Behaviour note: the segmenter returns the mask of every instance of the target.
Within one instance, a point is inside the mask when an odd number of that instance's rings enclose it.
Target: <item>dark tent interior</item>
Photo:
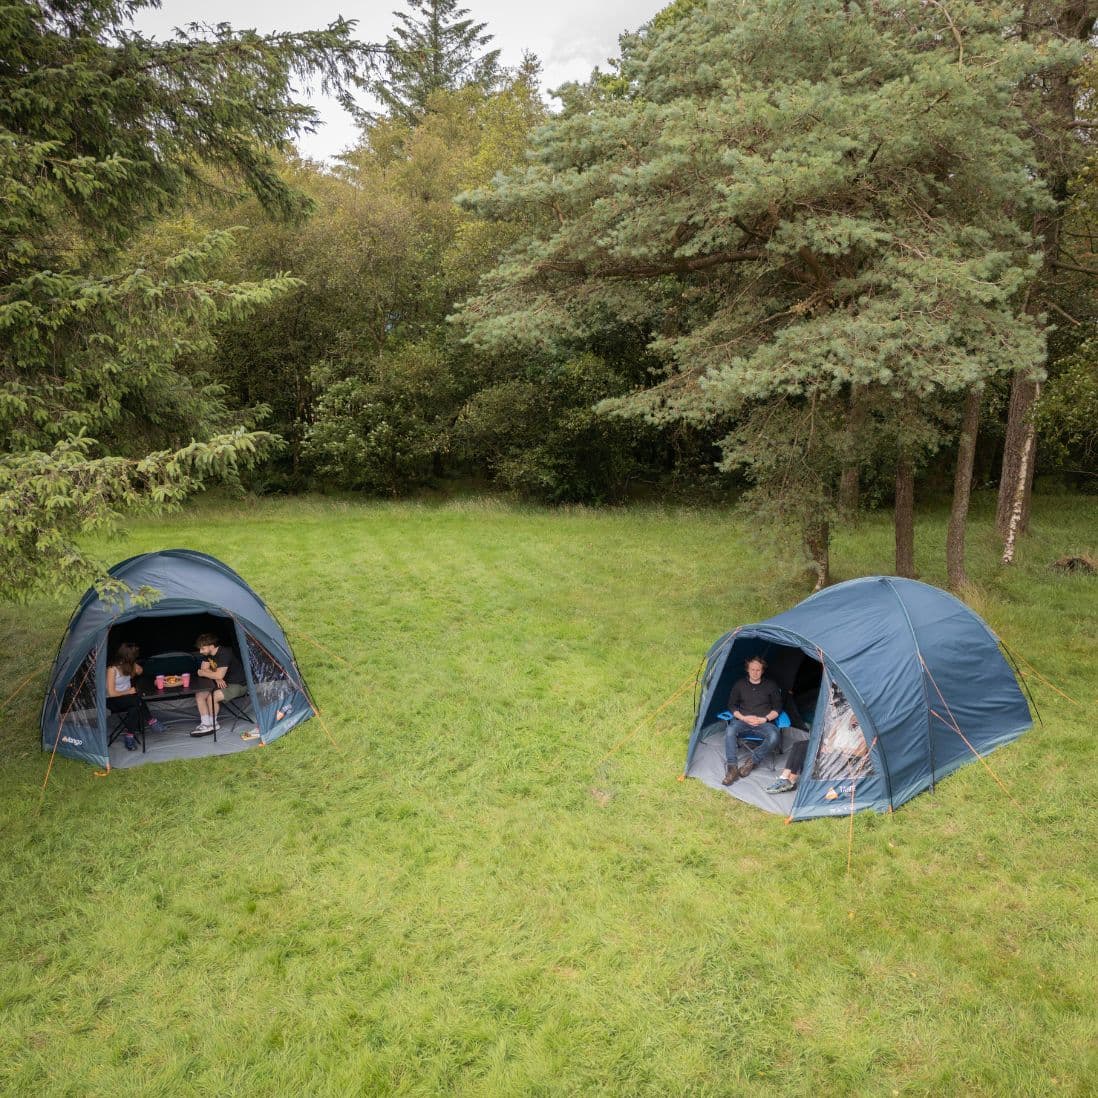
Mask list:
[[[746,674],[744,665],[749,658],[760,657],[767,663],[766,676],[774,680],[782,691],[786,711],[793,727],[807,730],[811,725],[821,685],[823,668],[820,662],[803,652],[800,648],[761,641],[754,637],[735,640],[724,665],[706,717],[706,723],[712,722],[718,713],[726,708],[729,694],[734,683]]]
[[[204,633],[212,633],[224,644],[237,649],[234,624],[228,616],[209,612],[199,612],[169,616],[144,616],[125,621],[111,628],[108,635],[108,659],[112,658],[121,643],[136,643],[140,650],[140,661],[148,674],[192,672],[197,668],[198,659],[195,644],[196,637]],[[174,658],[155,659],[169,654]]]

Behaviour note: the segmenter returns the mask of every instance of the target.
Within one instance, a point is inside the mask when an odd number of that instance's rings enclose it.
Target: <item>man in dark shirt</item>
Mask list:
[[[195,698],[201,720],[191,735],[197,737],[213,734],[219,725],[217,721],[220,704],[223,700],[232,700],[247,694],[243,668],[234,650],[227,646],[223,646],[214,634],[203,634],[196,639],[196,646],[202,660],[196,674],[196,689]]]
[[[735,682],[729,697],[728,707],[734,718],[728,722],[725,738],[726,774],[721,784],[730,785],[739,777],[745,777],[777,749],[781,734],[775,724],[782,706],[780,690],[773,680],[763,677],[766,665],[760,657],[752,657],[744,664],[748,676]],[[762,740],[743,764],[738,766],[738,738],[746,733],[761,736]]]

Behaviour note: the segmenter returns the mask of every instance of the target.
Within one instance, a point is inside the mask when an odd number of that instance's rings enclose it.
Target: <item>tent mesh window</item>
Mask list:
[[[98,721],[96,690],[96,668],[98,649],[93,649],[85,658],[69,680],[63,695],[59,715],[60,723],[59,734],[71,734],[76,731],[83,735],[97,727]]]
[[[257,705],[264,710],[276,710],[279,714],[278,720],[292,702],[298,691],[297,686],[276,659],[251,634],[245,634],[251,675],[255,691]]]
[[[864,776],[874,772],[867,743],[858,721],[842,691],[833,681],[828,686],[825,721],[818,751],[814,762],[812,774],[813,779],[830,781]]]

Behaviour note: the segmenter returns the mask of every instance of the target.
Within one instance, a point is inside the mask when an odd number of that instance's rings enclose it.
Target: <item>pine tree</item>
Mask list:
[[[757,460],[762,427],[751,409],[790,401],[817,414],[799,417],[804,445],[821,449],[820,430],[834,429],[856,389],[877,408],[919,406],[944,414],[997,375],[1034,368],[1044,357],[1044,332],[1021,304],[1035,267],[1032,217],[1048,206],[1015,98],[1019,82],[1058,60],[1056,52],[1007,34],[1007,13],[978,2],[855,4],[834,0],[737,0],[686,7],[665,26],[627,39],[615,88],[598,81],[571,89],[564,112],[540,133],[530,166],[465,199],[486,217],[527,217],[536,228],[460,310],[474,344],[488,348],[571,345],[590,337],[607,315],[646,325],[667,372],[612,408],[652,419],[735,424],[722,441],[728,463],[744,462],[767,474],[818,543],[820,523],[837,513],[837,485],[846,461],[839,446],[824,446],[833,475],[798,499],[793,479]],[[900,445],[906,418],[896,415],[889,449],[896,459],[917,460]],[[787,416],[763,417],[774,443],[784,445]]]
[[[343,21],[323,31],[269,36],[217,26],[208,40],[188,33],[159,42],[132,31],[132,14],[151,0],[89,0],[76,6],[54,0],[2,0],[0,10],[0,331],[0,598],[83,577],[92,567],[76,537],[138,504],[172,505],[212,476],[230,474],[272,441],[268,435],[195,423],[191,443],[136,452],[120,438],[131,411],[152,393],[164,394],[187,383],[175,369],[180,358],[208,346],[210,324],[225,317],[241,317],[294,285],[286,276],[240,285],[225,284],[209,275],[232,243],[231,232],[213,233],[172,252],[137,255],[135,234],[194,192],[252,191],[274,214],[297,216],[305,204],[280,178],[271,151],[317,122],[313,109],[293,101],[293,80],[311,77],[336,90],[346,89],[364,56]]]
[[[1012,32],[1038,45],[1049,43],[1074,43],[1076,49],[1061,50],[1062,61],[1023,86],[1024,104],[1035,137],[1037,167],[1055,204],[1040,213],[1033,228],[1041,242],[1041,270],[1026,305],[1034,315],[1056,306],[1055,301],[1067,271],[1095,275],[1098,271],[1093,264],[1081,266],[1064,242],[1064,225],[1075,209],[1094,200],[1079,169],[1089,160],[1093,162],[1093,89],[1079,85],[1088,44],[1098,22],[1098,4],[1091,0],[1027,0],[1018,15]],[[1027,528],[1033,479],[1037,455],[1033,412],[1046,371],[1018,371],[1012,382],[996,519],[997,528],[1004,539],[1004,564],[1012,560],[1015,540]]]
[[[458,7],[458,0],[407,0],[409,11],[397,12],[398,25],[386,43],[381,75],[373,83],[371,89],[388,114],[397,120],[414,125],[427,113],[430,95],[441,90],[455,90],[468,84],[476,84],[487,90],[495,86],[502,75],[499,65],[499,50],[484,50],[493,37],[485,32],[486,23],[474,23],[467,9]]]

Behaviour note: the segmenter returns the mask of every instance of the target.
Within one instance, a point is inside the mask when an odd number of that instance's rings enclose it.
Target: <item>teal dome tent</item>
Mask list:
[[[878,576],[849,581],[820,591],[789,610],[762,622],[733,629],[713,644],[705,664],[700,702],[687,753],[685,773],[741,799],[798,820],[868,809],[889,812],[960,767],[1017,738],[1032,722],[1028,706],[991,630],[978,615],[949,593],[914,580]],[[784,734],[786,753],[798,738],[808,741],[804,765],[796,792],[775,795],[765,791],[783,765],[782,757],[723,788],[725,711],[732,685],[744,674],[745,660],[756,655],[767,661],[767,674],[780,686],[793,727]]]
[[[93,587],[86,592],[72,616],[55,660],[41,713],[42,749],[108,768],[119,749],[109,744],[112,715],[107,711],[105,686],[108,661],[121,642],[138,642],[143,663],[169,652],[175,660],[194,660],[194,638],[203,633],[212,633],[239,656],[246,682],[246,694],[236,707],[248,717],[249,738],[243,745],[239,736],[221,736],[221,742],[193,739],[187,734],[149,738],[151,759],[165,759],[240,750],[244,745],[271,743],[315,712],[284,632],[261,599],[235,571],[211,556],[182,548],[138,555],[114,566],[108,574],[136,592],[143,588],[154,588],[160,596],[150,605],[103,599]],[[184,724],[196,712],[190,699],[183,699]],[[143,757],[121,759],[128,763],[144,761]]]

